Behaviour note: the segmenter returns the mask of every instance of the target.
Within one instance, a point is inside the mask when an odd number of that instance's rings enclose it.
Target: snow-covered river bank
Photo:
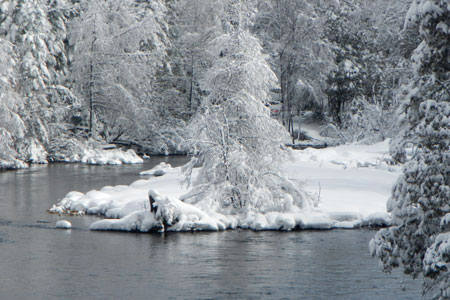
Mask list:
[[[74,189],[85,192],[108,185],[129,184],[138,179],[140,171],[150,169],[156,162],[147,162],[143,165],[109,166],[91,166],[71,164],[57,164],[46,166],[35,166],[27,170],[0,173],[1,192],[0,198],[0,294],[2,299],[168,299],[278,299],[418,299],[420,283],[407,281],[405,293],[400,290],[399,284],[403,277],[398,271],[391,275],[384,274],[378,270],[377,261],[368,254],[368,242],[375,232],[368,230],[347,230],[276,232],[233,231],[186,234],[169,233],[161,234],[132,234],[96,232],[88,230],[90,224],[99,218],[91,216],[63,216],[72,222],[73,228],[68,231],[55,229],[55,223],[61,218],[57,215],[49,214],[45,211],[69,190]],[[176,166],[178,158],[170,158],[169,163]]]

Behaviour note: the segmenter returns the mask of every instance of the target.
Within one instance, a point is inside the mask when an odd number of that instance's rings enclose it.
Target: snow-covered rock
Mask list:
[[[63,229],[70,229],[72,228],[72,224],[68,221],[64,220],[59,220],[61,221],[56,222],[56,228]]]
[[[172,169],[172,167],[171,165],[164,162],[161,162],[161,163],[149,170],[140,172],[139,175],[145,176],[144,175],[156,176],[160,176],[165,175],[168,171]]]

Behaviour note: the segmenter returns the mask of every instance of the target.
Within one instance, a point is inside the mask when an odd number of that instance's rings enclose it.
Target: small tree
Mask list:
[[[203,82],[203,89],[209,93],[202,101],[201,109],[191,125],[196,156],[185,169],[188,182],[194,184],[191,192],[185,197],[187,201],[196,202],[205,199],[211,201],[213,206],[237,212],[281,210],[290,209],[295,203],[300,207],[304,204],[301,192],[286,178],[279,174],[278,167],[284,154],[281,148],[287,136],[281,125],[270,117],[270,112],[264,105],[264,100],[268,98],[270,88],[276,86],[276,77],[267,64],[258,40],[242,27],[239,5],[236,1],[230,1],[229,5],[225,5],[227,13],[225,17],[228,32],[211,41],[210,53],[215,59]],[[193,167],[200,164],[201,168],[197,177],[191,180]]]

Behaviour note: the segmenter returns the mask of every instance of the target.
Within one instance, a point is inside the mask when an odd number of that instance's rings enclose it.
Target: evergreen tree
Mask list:
[[[449,62],[450,33],[447,29],[450,25],[450,1],[418,1],[413,2],[407,17],[409,21],[418,21],[423,42],[414,51],[413,59],[417,65],[417,86],[409,94],[409,100],[406,106],[406,119],[409,126],[410,136],[409,141],[414,143],[414,150],[411,160],[407,163],[401,176],[393,190],[392,196],[388,204],[388,210],[392,212],[394,226],[379,231],[371,242],[372,254],[380,258],[383,270],[388,271],[402,264],[405,272],[415,278],[422,273],[425,281],[424,290],[432,299],[450,299],[450,258],[449,253],[450,235],[449,231],[450,207],[450,104],[449,82],[450,68]]]
[[[9,42],[0,37],[0,62],[0,169],[25,167],[25,165],[19,158],[20,156],[18,152],[24,142],[26,127],[23,121],[19,115],[19,111],[23,108],[22,100],[19,94],[15,90],[18,84],[17,79],[17,57],[14,52],[14,46]]]
[[[26,148],[20,149],[24,159],[36,162],[43,162],[47,160],[47,154],[43,147],[48,148],[51,143],[50,139],[64,130],[59,127],[59,123],[63,117],[68,103],[64,103],[64,95],[71,93],[63,86],[67,65],[64,42],[66,35],[63,16],[61,14],[61,8],[66,4],[63,0],[53,1],[33,0],[29,1],[17,0],[5,0],[2,4],[0,13],[1,17],[0,34],[15,45],[18,55],[19,78],[18,85],[18,90],[21,96],[25,98],[24,105],[21,115],[27,126]]]

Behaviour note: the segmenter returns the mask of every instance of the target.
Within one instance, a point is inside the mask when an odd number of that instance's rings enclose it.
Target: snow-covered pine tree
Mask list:
[[[15,45],[18,56],[19,78],[17,86],[17,90],[24,99],[24,107],[21,111],[21,116],[26,123],[27,131],[24,147],[20,151],[22,159],[34,162],[45,162],[47,158],[47,153],[44,148],[50,146],[50,137],[57,135],[62,129],[57,126],[52,131],[50,124],[58,124],[65,115],[67,105],[63,99],[66,94],[70,92],[62,85],[67,64],[65,53],[64,41],[66,32],[63,19],[60,12],[61,7],[66,5],[64,0],[47,1],[41,0],[5,0],[1,2],[0,15],[0,35]]]
[[[376,28],[374,28],[375,22],[370,14],[367,13],[365,4],[360,1],[348,0],[350,1],[340,1],[338,6],[329,12],[328,18],[325,24],[325,35],[332,44],[332,48],[335,55],[335,60],[336,68],[330,72],[327,82],[328,86],[326,93],[328,97],[328,103],[331,115],[336,123],[342,127],[346,127],[344,114],[352,108],[354,109],[358,106],[351,102],[358,98],[374,104],[380,102],[380,93],[382,89],[382,71],[383,65],[380,56],[381,52],[379,48],[376,44]]]
[[[212,41],[209,50],[214,59],[213,65],[205,75],[202,85],[208,95],[203,98],[200,110],[190,125],[192,131],[196,157],[185,168],[188,182],[192,184],[192,190],[185,197],[185,201],[193,202],[206,201],[211,207],[242,213],[253,211],[265,212],[273,210],[290,210],[294,206],[301,207],[305,204],[301,192],[285,177],[279,173],[278,168],[284,155],[281,147],[287,136],[281,125],[275,120],[271,119],[269,111],[264,105],[270,89],[276,86],[276,78],[266,61],[259,41],[247,31],[245,25],[248,20],[243,19],[242,1],[232,1],[225,2],[223,21],[225,33]],[[192,171],[195,165],[202,165],[196,178],[192,178]]]
[[[413,58],[417,66],[418,85],[410,93],[410,98],[406,106],[406,118],[411,135],[409,141],[414,144],[412,158],[404,167],[403,175],[399,179],[393,190],[391,198],[388,203],[388,210],[392,212],[393,226],[379,231],[371,242],[372,255],[379,257],[383,270],[388,271],[403,264],[405,273],[415,278],[422,273],[424,277],[424,291],[433,299],[450,299],[450,147],[450,54],[450,0],[415,0],[408,13],[408,21],[419,21],[422,42],[414,52]]]
[[[407,15],[407,22],[418,22],[420,27],[420,33],[423,39],[421,44],[417,47],[413,56],[413,60],[417,65],[417,70],[422,74],[432,74],[441,80],[448,80],[450,65],[450,46],[449,41],[450,15],[449,0],[414,0]]]
[[[23,107],[22,99],[15,89],[18,83],[17,57],[14,52],[14,45],[0,37],[0,127],[0,169],[20,168],[26,165],[18,159],[19,155],[17,151],[24,142],[26,128],[24,123],[18,113]]]
[[[47,21],[44,8],[41,2],[37,0],[26,1],[20,0],[10,0],[5,7],[6,22],[2,23],[2,32],[4,32],[6,38],[16,45],[19,55],[19,59],[18,63],[20,80],[18,86],[21,95],[25,96],[24,109],[21,114],[27,125],[29,138],[26,141],[28,145],[20,151],[22,154],[26,153],[24,159],[37,162],[46,161],[46,154],[43,150],[43,144],[48,144],[48,128],[46,123],[50,118],[50,104],[47,98],[47,93],[46,86],[51,80],[51,76],[47,66],[50,56],[45,40],[49,33],[50,25]]]

